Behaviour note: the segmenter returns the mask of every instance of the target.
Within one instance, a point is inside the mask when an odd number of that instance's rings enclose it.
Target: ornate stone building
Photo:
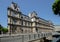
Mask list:
[[[44,19],[41,18],[36,15],[38,14],[34,11],[30,13],[29,14],[28,16],[23,14],[19,9],[19,7],[16,3],[12,2],[12,4],[8,7],[7,11],[8,9],[8,27],[9,33],[30,33],[43,32],[52,32],[54,27],[53,28],[53,23]]]

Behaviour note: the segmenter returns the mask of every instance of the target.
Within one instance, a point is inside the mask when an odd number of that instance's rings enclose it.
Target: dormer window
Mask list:
[[[17,22],[17,20],[15,19],[13,19],[13,24],[16,24]]]
[[[21,18],[22,19],[23,19],[22,15]]]

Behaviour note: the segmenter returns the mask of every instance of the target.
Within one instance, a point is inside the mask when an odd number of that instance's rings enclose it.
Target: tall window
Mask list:
[[[26,23],[27,25],[28,27],[28,22]]]
[[[38,28],[36,28],[36,32],[38,32]]]
[[[30,22],[28,22],[28,26],[30,26]]]
[[[21,19],[19,23],[21,26]]]
[[[23,25],[25,26],[25,21],[23,21]]]
[[[27,22],[25,22],[25,26],[27,26]]]
[[[23,21],[21,21],[21,25],[23,25]]]
[[[16,24],[17,22],[17,20],[15,19],[13,19],[13,24]]]
[[[12,12],[12,16],[17,17],[18,14],[14,12]]]
[[[12,32],[15,33],[16,33],[16,29],[17,27],[16,26],[12,26]]]
[[[32,22],[31,25],[32,27]]]
[[[21,19],[23,19],[23,16],[21,16]]]

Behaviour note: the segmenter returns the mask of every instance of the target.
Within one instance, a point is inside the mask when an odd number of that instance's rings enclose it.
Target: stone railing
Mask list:
[[[0,41],[3,42],[27,42],[38,39],[45,37],[47,37],[51,35],[51,33],[32,33],[28,34],[15,34],[7,35],[9,34],[5,35],[0,35]]]

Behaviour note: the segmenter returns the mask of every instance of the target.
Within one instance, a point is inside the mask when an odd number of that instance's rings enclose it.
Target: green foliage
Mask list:
[[[3,33],[7,33],[8,32],[8,28],[2,28],[4,27],[0,25],[0,34],[2,30]]]
[[[8,31],[8,29],[6,28],[2,28],[3,33],[9,32]]]
[[[60,15],[60,0],[55,0],[55,1],[52,6],[52,9],[55,15]]]
[[[55,2],[59,2],[60,0],[55,0]]]

